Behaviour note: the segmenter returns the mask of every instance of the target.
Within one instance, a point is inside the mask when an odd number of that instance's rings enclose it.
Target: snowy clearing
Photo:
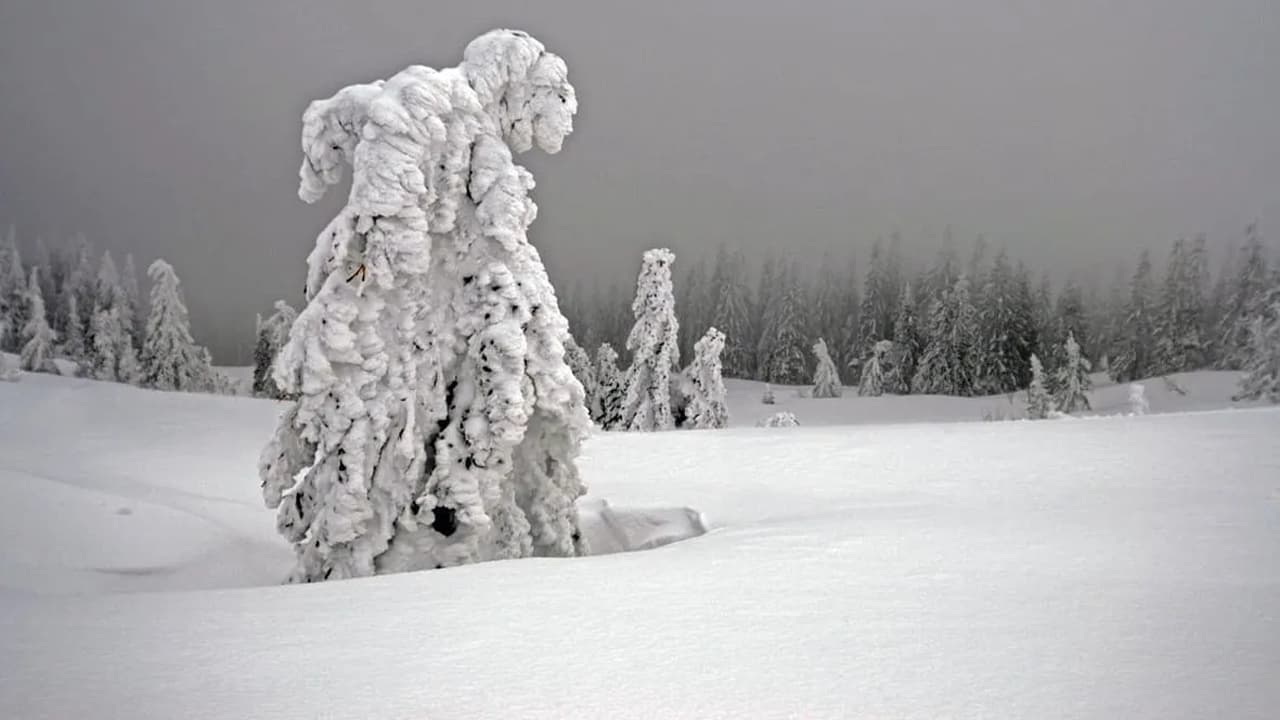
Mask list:
[[[604,550],[659,545],[709,529],[706,535],[647,551],[585,558],[519,560],[308,586],[274,586],[292,560],[259,496],[254,463],[281,405],[242,398],[153,392],[83,380],[25,374],[19,383],[0,383],[0,480],[8,499],[0,512],[0,716],[19,718],[419,718],[887,717],[891,718],[1274,718],[1280,696],[1280,409],[1258,409],[1059,421],[813,427],[824,422],[869,423],[877,412],[898,423],[948,417],[980,421],[984,400],[913,398],[800,399],[781,387],[775,407],[759,404],[759,384],[729,382],[735,426],[785,408],[800,416],[801,428],[600,435],[586,444],[583,468],[592,492],[582,503],[590,540]],[[1149,381],[1152,410],[1204,401],[1221,379],[1220,408],[1234,378],[1207,372],[1167,398]],[[1124,385],[1099,390],[1095,406],[1126,401]]]

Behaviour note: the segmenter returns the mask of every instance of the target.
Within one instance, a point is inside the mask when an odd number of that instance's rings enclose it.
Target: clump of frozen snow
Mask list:
[[[782,411],[761,420],[757,422],[756,426],[770,428],[796,427],[800,425],[796,416],[792,412]]]
[[[1148,401],[1146,397],[1144,384],[1136,383],[1131,383],[1128,387],[1128,396],[1130,409],[1130,413],[1134,415],[1146,415],[1150,409]]]

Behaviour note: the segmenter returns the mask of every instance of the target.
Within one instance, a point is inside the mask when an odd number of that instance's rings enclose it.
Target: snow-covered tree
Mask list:
[[[627,388],[623,406],[623,424],[628,430],[639,431],[669,430],[675,427],[670,405],[671,372],[679,362],[678,329],[672,292],[671,271],[675,259],[671,251],[664,248],[645,251],[632,309],[635,323],[626,343],[634,358],[627,375]]]
[[[891,254],[883,250],[881,242],[877,240],[872,246],[870,262],[864,284],[859,315],[861,323],[859,333],[862,341],[867,347],[862,349],[864,353],[879,340],[892,338],[894,331],[894,324],[898,313],[896,305],[900,292],[895,261]]]
[[[1251,331],[1249,352],[1243,366],[1245,373],[1240,382],[1239,390],[1234,399],[1239,400],[1252,400],[1265,399],[1273,403],[1280,403],[1280,270],[1272,274],[1269,292],[1258,305],[1260,311],[1253,321]]]
[[[1218,332],[1220,351],[1219,366],[1228,369],[1241,369],[1249,356],[1252,345],[1252,321],[1261,314],[1261,307],[1267,288],[1268,266],[1262,242],[1255,225],[1250,225],[1246,232],[1245,244],[1239,255],[1233,275],[1226,283],[1226,297]]]
[[[160,390],[181,391],[200,391],[213,390],[213,372],[207,350],[196,345],[191,335],[187,308],[181,297],[180,282],[172,266],[160,258],[147,269],[151,281],[150,306],[141,358],[141,381],[143,385]]]
[[[594,364],[588,353],[570,336],[564,341],[564,358],[575,377],[582,384],[584,391],[584,401],[588,411],[592,417],[598,414],[599,400],[598,395],[599,391]]]
[[[1045,419],[1055,410],[1053,401],[1045,383],[1044,369],[1038,357],[1033,353],[1030,358],[1031,378],[1027,393],[1027,417],[1031,419]]]
[[[789,269],[778,269],[778,284],[770,295],[771,301],[760,347],[760,377],[768,382],[788,384],[800,384],[807,380],[804,338],[803,293],[799,283],[797,270],[793,264]]]
[[[1131,383],[1128,387],[1128,397],[1131,415],[1146,415],[1149,411],[1149,404],[1145,394],[1145,386],[1139,383]]]
[[[277,300],[274,305],[274,311],[267,319],[258,321],[254,354],[254,368],[251,387],[251,392],[254,396],[277,399],[293,399],[276,384],[273,371],[275,360],[288,340],[290,330],[297,317],[297,311],[284,300]]]
[[[0,382],[16,382],[20,379],[21,375],[18,358],[6,352],[0,351]],[[5,316],[0,316],[0,337],[8,332],[8,320]]]
[[[1026,385],[1034,333],[1031,300],[1028,285],[1025,296],[1020,290],[1019,280],[1010,264],[1003,248],[997,254],[986,279],[978,308],[980,338],[977,358],[978,368],[977,391],[988,394],[1005,393]]]
[[[894,348],[891,340],[880,340],[873,346],[870,355],[863,365],[859,388],[859,396],[879,396],[884,394],[886,374],[884,369],[888,357]]]
[[[64,299],[68,306],[66,310],[62,315],[65,328],[60,347],[61,354],[78,363],[83,362],[87,356],[87,349],[83,329],[83,323],[79,309],[76,294],[72,292],[63,294]]]
[[[1155,344],[1155,372],[1165,374],[1201,368],[1206,364],[1209,352],[1204,336],[1206,330],[1204,326],[1206,265],[1203,237],[1188,245],[1180,239],[1173,246],[1154,326]]]
[[[1073,334],[1068,334],[1065,344],[1062,365],[1057,369],[1054,398],[1056,409],[1065,414],[1090,409],[1090,404],[1086,394],[1091,387],[1090,371],[1091,367],[1090,361],[1083,357]]]
[[[84,356],[88,356],[90,352],[91,334],[91,325],[96,305],[96,283],[92,263],[93,252],[86,238],[80,236],[75,250],[67,265],[66,276],[60,287],[59,296],[53,321],[53,328],[64,338],[71,338],[67,315],[73,307],[77,310],[80,326],[79,334],[85,347]]]
[[[610,430],[621,428],[623,403],[626,391],[625,378],[617,364],[618,354],[610,344],[604,342],[596,351],[595,376],[597,387],[597,407],[593,408],[592,418],[601,429]]]
[[[782,411],[761,420],[756,423],[756,427],[774,428],[796,427],[800,425],[799,421],[793,413],[786,411]]]
[[[711,323],[725,334],[725,348],[723,356],[725,373],[731,377],[745,378],[750,377],[754,354],[751,348],[751,324],[748,316],[749,304],[745,282],[745,261],[740,252],[730,255],[723,245],[718,249],[715,267],[711,281],[714,306]]]
[[[21,369],[32,372],[56,372],[52,359],[53,348],[56,337],[48,323],[38,268],[33,267],[30,274],[27,298],[28,306],[27,323],[22,332],[23,343],[20,358]]]
[[[921,336],[915,300],[911,283],[904,283],[898,306],[898,314],[894,324],[893,343],[896,357],[885,383],[888,391],[897,394],[908,394],[917,361],[924,349],[924,342]]]
[[[293,581],[334,579],[534,555],[571,556],[587,550],[578,530],[575,500],[585,492],[575,461],[590,426],[582,387],[563,359],[568,328],[538,253],[526,236],[537,209],[529,197],[534,178],[512,156],[534,146],[555,153],[571,130],[577,103],[564,62],[524,32],[501,30],[482,35],[467,46],[460,66],[441,71],[414,65],[383,81],[346,87],[330,98],[313,102],[304,114],[300,197],[314,203],[351,165],[353,174],[348,202],[320,235],[309,260],[305,305],[274,368],[282,390],[300,394],[262,454],[260,470],[265,501],[279,510],[278,527],[297,550]]]
[[[124,267],[121,282],[123,305],[122,315],[126,318],[126,324],[132,331],[135,348],[141,350],[143,338],[138,326],[138,322],[140,307],[140,289],[133,254],[126,254]]]
[[[687,399],[683,426],[696,429],[722,428],[727,426],[728,414],[726,403],[726,393],[721,370],[721,355],[725,342],[725,335],[712,326],[694,346],[694,360],[683,373],[685,392]]]
[[[976,350],[979,340],[979,332],[977,312],[970,298],[968,280],[962,275],[951,290],[935,301],[931,310],[927,336],[928,342],[917,366],[912,385],[915,392],[967,396],[974,393],[977,368]]]
[[[0,351],[8,351],[17,352],[22,347],[22,332],[28,321],[28,287],[26,274],[17,242],[15,228],[10,226],[4,244],[0,246],[0,318],[7,320],[5,333],[0,333]]]
[[[89,375],[99,380],[118,382],[133,384],[137,382],[140,370],[130,335],[121,321],[118,308],[113,307],[95,311],[91,325],[92,340],[90,348]]]
[[[1152,294],[1150,257],[1148,251],[1142,250],[1138,265],[1130,285],[1129,299],[1122,327],[1121,340],[1111,361],[1109,371],[1113,379],[1120,381],[1130,381],[1150,376],[1154,365],[1154,311]]]
[[[816,366],[813,382],[812,398],[833,398],[840,397],[843,390],[837,370],[824,339],[819,338],[812,348],[816,361]]]
[[[683,276],[683,283],[679,283],[676,301],[677,314],[680,319],[679,328],[679,349],[682,357],[692,357],[694,343],[699,339],[701,333],[711,326],[712,304],[710,285],[704,260],[700,257]]]

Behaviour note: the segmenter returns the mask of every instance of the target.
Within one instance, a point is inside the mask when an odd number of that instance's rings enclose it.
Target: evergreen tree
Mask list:
[[[68,324],[67,314],[73,307],[77,310],[80,323],[79,334],[85,349],[83,356],[88,357],[91,353],[91,325],[96,305],[96,285],[92,262],[92,249],[84,237],[80,236],[75,250],[67,265],[66,278],[61,285],[53,325],[55,330],[68,339],[72,334]],[[71,302],[73,296],[75,301]]]
[[[730,377],[747,378],[751,375],[754,354],[750,346],[751,336],[747,289],[744,283],[745,261],[740,252],[731,256],[722,244],[717,253],[716,263],[712,281],[712,287],[715,303],[712,318],[713,325],[725,334],[725,345],[723,358],[725,374]]]
[[[1058,299],[1055,311],[1054,331],[1052,336],[1053,350],[1049,357],[1051,367],[1060,366],[1065,360],[1064,352],[1067,337],[1073,336],[1081,349],[1081,353],[1087,357],[1091,355],[1092,347],[1088,339],[1089,320],[1082,289],[1074,279],[1069,279],[1064,285]]]
[[[1001,250],[997,255],[985,281],[979,311],[980,345],[979,349],[977,391],[987,394],[1006,393],[1027,384],[1033,337],[1033,319],[1028,297],[1023,297],[1005,252]]]
[[[771,294],[772,304],[761,347],[761,377],[767,382],[787,384],[800,384],[806,380],[806,365],[802,311],[803,293],[799,285],[797,268],[793,265],[788,269],[780,271],[780,288]]]
[[[1090,404],[1086,394],[1091,387],[1090,371],[1091,364],[1081,353],[1073,334],[1068,334],[1063,352],[1064,362],[1057,370],[1055,386],[1055,405],[1062,413],[1071,413],[1090,409]]]
[[[1047,418],[1054,410],[1053,401],[1046,387],[1043,367],[1038,357],[1032,353],[1030,360],[1031,379],[1027,392],[1027,418],[1035,420]]]
[[[618,355],[609,343],[602,343],[597,350],[595,374],[597,386],[598,406],[594,411],[593,419],[600,428],[606,430],[622,429],[622,412],[626,389],[624,376],[617,364]]]
[[[859,287],[859,276],[856,256],[851,255],[841,282],[844,290],[842,308],[843,321],[840,326],[842,332],[837,338],[841,351],[835,359],[843,377],[855,384],[858,376],[855,368],[861,355],[862,339],[860,334],[861,328],[861,293]]]
[[[143,337],[138,324],[140,305],[140,291],[133,254],[126,254],[124,269],[121,282],[123,306],[122,313],[126,320],[126,326],[130,328],[136,349],[141,350]]]
[[[886,381],[888,391],[897,394],[908,394],[911,390],[911,380],[914,375],[917,362],[924,349],[925,344],[921,331],[917,314],[917,304],[914,297],[911,283],[904,283],[901,297],[898,306],[898,314],[894,324],[893,345],[895,358]]]
[[[52,360],[52,351],[56,337],[48,324],[38,268],[33,267],[30,274],[29,287],[27,296],[28,308],[26,315],[27,323],[22,332],[23,344],[21,349],[20,362],[21,369],[31,372],[57,372]]]
[[[664,248],[645,251],[632,309],[635,323],[626,343],[633,357],[627,377],[627,388],[623,408],[623,424],[628,430],[639,431],[669,430],[675,428],[670,403],[671,373],[679,361],[678,326],[672,293],[671,272],[675,258],[670,250]]]
[[[18,352],[22,345],[22,332],[28,321],[28,288],[27,279],[16,237],[16,229],[10,225],[4,245],[0,246],[0,318],[7,319],[5,332],[0,334],[0,351]]]
[[[1204,241],[1202,236],[1190,245],[1181,240],[1177,241],[1172,250],[1155,325],[1155,369],[1158,374],[1174,373],[1204,367],[1208,358],[1208,347],[1204,340],[1204,287],[1206,272]]]
[[[693,361],[683,374],[685,381],[685,393],[688,398],[683,426],[699,429],[725,428],[728,422],[728,413],[726,403],[726,392],[721,373],[721,353],[724,347],[725,335],[713,327],[695,344]]]
[[[859,333],[863,343],[867,345],[863,352],[869,351],[870,347],[880,340],[892,338],[894,330],[893,324],[896,317],[896,296],[898,291],[894,283],[894,271],[889,256],[881,249],[881,244],[878,239],[872,246],[871,257],[862,295],[862,302],[859,315],[861,323]]]
[[[1152,294],[1150,257],[1148,251],[1142,250],[1138,265],[1130,285],[1129,298],[1119,345],[1110,364],[1110,372],[1113,379],[1124,383],[1149,376],[1154,369],[1154,308]]]
[[[588,411],[593,417],[598,414],[598,386],[594,365],[588,353],[570,335],[564,343],[565,353],[565,361],[574,375],[583,386],[585,402]]]
[[[251,392],[254,396],[277,399],[295,399],[280,388],[274,378],[274,361],[288,340],[289,333],[297,317],[297,311],[284,300],[277,300],[274,305],[274,313],[264,321],[260,319],[257,325],[257,335],[254,352],[254,368],[251,387]]]
[[[63,296],[69,308],[61,315],[64,319],[65,331],[60,350],[64,356],[80,364],[87,358],[88,352],[85,342],[82,322],[75,293],[64,293]]]
[[[1252,400],[1265,399],[1272,403],[1280,403],[1280,269],[1272,274],[1267,292],[1257,305],[1260,311],[1253,319],[1251,326],[1250,345],[1243,367],[1245,373],[1240,381],[1239,390],[1233,400]]]
[[[1246,239],[1234,269],[1234,275],[1227,283],[1225,305],[1219,325],[1218,333],[1221,352],[1218,366],[1225,369],[1241,369],[1251,353],[1252,345],[1253,320],[1262,313],[1262,303],[1267,289],[1268,267],[1263,246],[1255,225],[1250,225],[1246,232]]]
[[[212,391],[213,371],[207,350],[196,345],[191,336],[187,309],[181,297],[178,278],[172,266],[163,260],[156,260],[147,271],[151,282],[150,307],[141,359],[141,381],[145,386],[161,390],[192,391]]]
[[[953,289],[934,303],[929,319],[928,343],[919,363],[912,384],[914,391],[919,393],[967,396],[974,394],[977,369],[976,364],[976,351],[979,341],[978,314],[970,299],[968,278],[960,276]]]
[[[892,349],[893,342],[886,340],[880,340],[872,347],[871,354],[863,365],[859,388],[859,396],[881,396],[885,391],[885,374],[883,367],[885,361]]]
[[[118,307],[95,311],[91,325],[92,340],[89,350],[89,373],[94,379],[132,384],[137,382],[139,371],[138,361],[130,338],[119,316]]]
[[[469,43],[458,66],[437,72],[415,65],[383,81],[345,87],[330,98],[311,102],[304,114],[300,197],[316,203],[350,164],[352,192],[309,256],[306,302],[274,367],[277,384],[300,397],[283,416],[258,468],[265,501],[279,511],[277,527],[297,551],[293,581],[310,582],[528,556],[570,556],[585,553],[574,501],[585,492],[575,461],[589,426],[582,389],[562,358],[568,326],[527,228],[535,216],[532,176],[513,155],[535,148],[557,153],[571,129],[578,103],[563,60],[525,33],[498,29]]]
[[[709,283],[704,260],[699,257],[686,273],[676,302],[677,314],[681,319],[679,337],[680,352],[682,357],[692,357],[693,345],[710,325],[711,312],[708,308],[710,295]]]
[[[773,328],[774,322],[773,316],[777,304],[774,298],[778,293],[781,283],[782,269],[772,250],[768,250],[763,260],[753,315],[753,339],[755,375],[757,379],[765,379],[766,359],[772,352],[771,344],[775,333]]]
[[[837,370],[834,362],[830,355],[826,342],[820,337],[811,349],[816,359],[816,367],[813,380],[812,398],[835,398],[842,396],[842,388]]]
[[[812,310],[813,322],[813,330],[817,336],[831,340],[826,347],[835,368],[839,368],[844,360],[843,344],[842,340],[848,318],[846,305],[847,291],[845,284],[837,271],[837,264],[829,251],[823,257],[814,289],[814,296],[809,306]]]

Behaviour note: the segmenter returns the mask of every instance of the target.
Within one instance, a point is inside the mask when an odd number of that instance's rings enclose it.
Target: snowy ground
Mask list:
[[[1280,706],[1280,409],[1262,409],[1036,422],[979,422],[996,399],[897,398],[809,400],[779,387],[776,407],[760,405],[758,384],[732,382],[731,408],[740,426],[783,408],[797,413],[804,428],[606,435],[591,440],[583,464],[594,498],[584,504],[598,546],[619,550],[711,531],[655,550],[570,560],[525,560],[306,587],[273,586],[291,559],[258,495],[254,461],[278,410],[272,403],[241,398],[156,393],[82,380],[32,375],[0,387],[0,718],[847,718],[1275,718]],[[1209,373],[1175,379],[1188,393],[1161,395],[1159,380],[1147,383],[1153,411],[1226,407],[1235,376]],[[1094,404],[1102,413],[1125,404],[1127,388],[1099,388]]]

